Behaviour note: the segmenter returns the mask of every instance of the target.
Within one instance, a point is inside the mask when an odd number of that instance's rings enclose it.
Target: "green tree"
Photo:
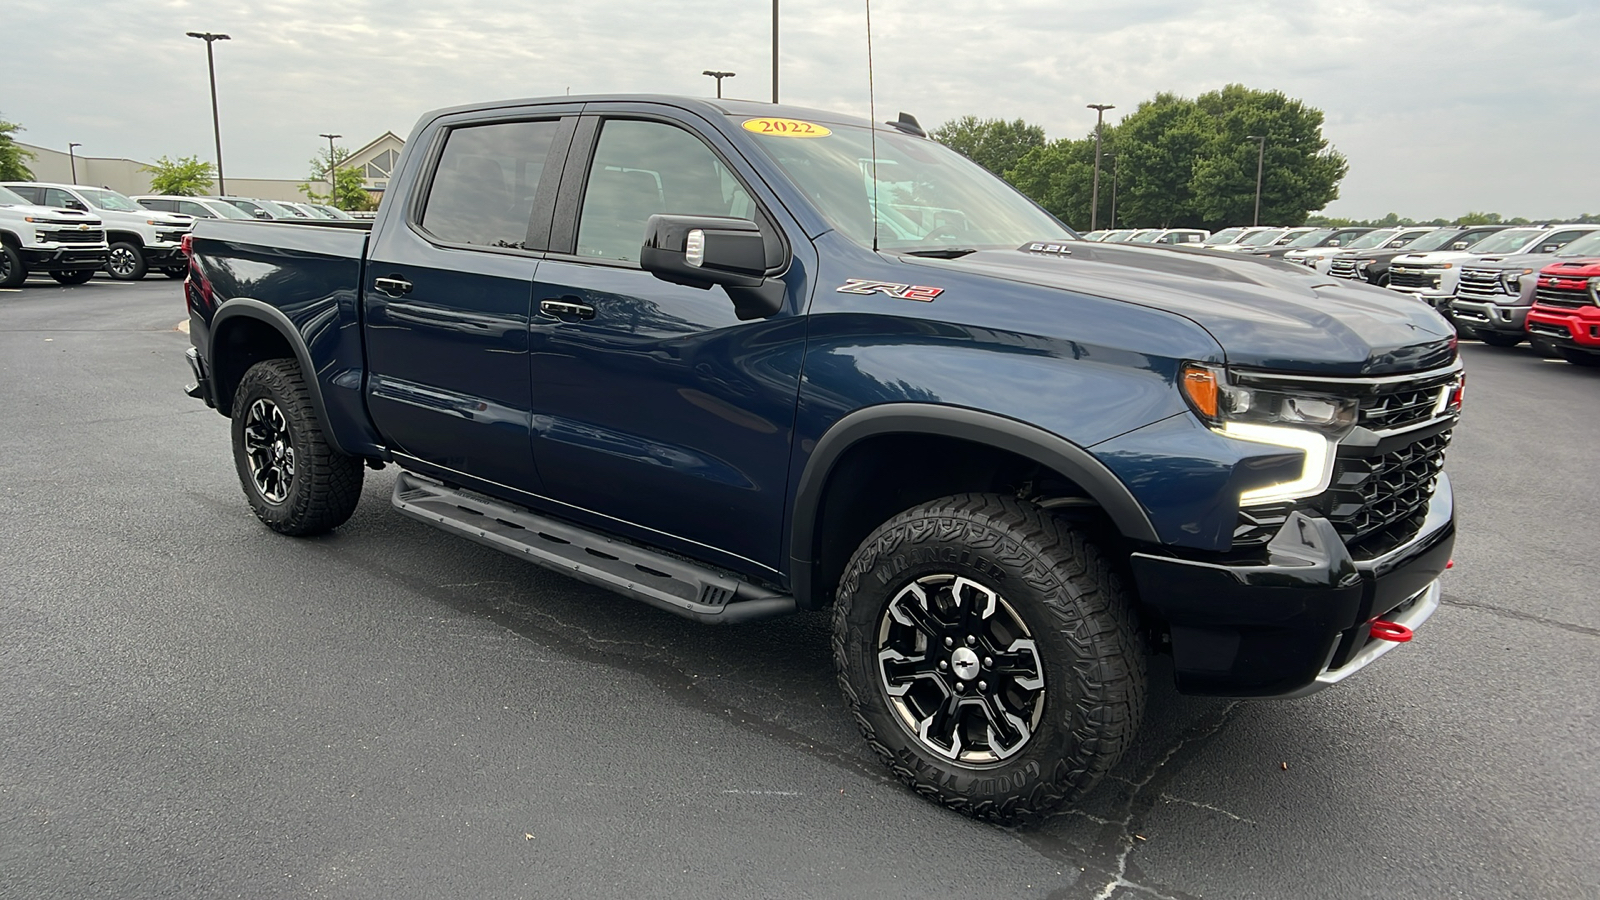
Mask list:
[[[1253,221],[1258,155],[1262,153],[1261,222],[1282,225],[1300,225],[1310,212],[1321,209],[1338,197],[1338,185],[1348,170],[1348,161],[1322,137],[1323,113],[1277,91],[1261,91],[1234,84],[1198,97],[1194,103],[1197,114],[1203,118],[1207,141],[1195,160],[1193,186],[1194,212],[1208,228]],[[1265,136],[1264,152],[1251,135]]]
[[[1117,154],[1120,162],[1119,217],[1127,225],[1141,227],[1212,227],[1212,223],[1202,212],[1195,184],[1197,165],[1215,145],[1213,126],[1192,101],[1165,92],[1139,105],[1136,111],[1121,121],[1115,129]]]
[[[1060,139],[1029,151],[1006,174],[1006,179],[1054,215],[1073,226],[1086,229],[1091,220],[1090,213],[1094,157],[1093,135],[1084,139]],[[1107,222],[1112,186],[1107,176],[1111,170],[1112,160],[1106,156],[1102,161],[1101,220]],[[1104,150],[1112,130],[1108,127],[1102,138]]]
[[[979,120],[976,116],[968,115],[947,122],[935,129],[930,135],[934,139],[961,153],[995,174],[1004,177],[1028,152],[1046,146],[1046,136],[1042,127],[1031,125],[1020,119],[1009,122],[999,119]]]
[[[31,181],[35,177],[26,164],[27,160],[35,158],[36,154],[16,144],[12,134],[25,130],[22,126],[0,119],[0,180],[15,181]]]
[[[215,181],[215,168],[210,162],[202,162],[195,156],[180,157],[174,160],[163,155],[150,165],[141,167],[141,171],[151,173],[151,192],[157,194],[183,196],[199,196],[209,193]]]
[[[311,168],[310,182],[301,184],[298,189],[313,202],[328,203],[342,210],[364,211],[375,209],[378,201],[365,188],[364,176],[359,168],[344,165],[352,153],[348,149],[335,147],[333,157],[326,150],[309,160]],[[318,190],[328,186],[330,164],[336,167],[332,190],[323,194]]]

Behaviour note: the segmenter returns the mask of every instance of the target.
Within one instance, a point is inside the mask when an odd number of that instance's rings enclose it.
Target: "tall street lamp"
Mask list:
[[[220,134],[213,51],[212,46],[215,41],[231,39],[229,35],[206,32],[186,32],[187,36],[206,41],[209,74],[217,159],[218,189],[219,195],[226,195]]]
[[[1247,140],[1254,140],[1259,142],[1258,159],[1258,167],[1253,225],[1258,226],[1259,220],[1262,186],[1262,181],[1264,161],[1264,151],[1266,136],[1247,136]]]
[[[722,99],[721,85],[723,78],[734,77],[737,73],[711,70],[704,70],[702,74],[716,79],[716,98]]]
[[[76,142],[69,142],[69,158],[71,169],[72,184],[76,185],[78,183],[76,174],[75,157],[75,148],[83,144]]]
[[[779,0],[773,0],[772,5],[771,41],[772,59],[772,102],[776,105],[779,101]]]
[[[1116,210],[1118,190],[1118,176],[1120,161],[1120,154],[1112,154],[1113,168],[1113,188],[1111,206],[1109,221],[1109,226],[1112,230],[1117,228],[1116,219]]]
[[[1091,206],[1091,231],[1097,230],[1098,196],[1098,184],[1101,161],[1101,142],[1104,110],[1116,108],[1109,104],[1088,104],[1087,107],[1097,111],[1097,118],[1095,150],[1095,160]]]
[[[330,183],[330,190],[329,199],[331,204],[338,208],[336,193],[336,181],[335,177],[337,165],[335,153],[334,139],[342,137],[340,134],[321,133],[320,137],[328,138],[329,144],[329,158],[328,179]]]

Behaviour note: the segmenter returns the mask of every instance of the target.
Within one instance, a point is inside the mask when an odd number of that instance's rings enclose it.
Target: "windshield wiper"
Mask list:
[[[977,252],[977,248],[946,247],[942,248],[918,249],[900,251],[906,255],[928,258],[953,259],[958,258]]]

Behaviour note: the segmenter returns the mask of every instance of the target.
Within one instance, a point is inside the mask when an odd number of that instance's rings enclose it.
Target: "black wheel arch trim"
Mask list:
[[[798,482],[790,531],[790,579],[794,596],[811,609],[821,605],[820,599],[811,597],[818,507],[832,470],[847,451],[865,439],[887,434],[918,433],[957,438],[1002,449],[1035,461],[1073,480],[1099,504],[1127,539],[1159,545],[1160,540],[1145,510],[1122,481],[1086,449],[1048,431],[1014,419],[964,407],[919,403],[889,403],[858,409],[835,422],[818,441]]]
[[[206,355],[206,362],[213,377],[213,390],[218,411],[230,416],[232,396],[222,396],[221,385],[215,382],[218,336],[227,333],[226,325],[236,319],[250,319],[266,325],[281,335],[291,349],[300,368],[315,412],[323,427],[324,437],[337,452],[344,453],[330,424],[316,369],[302,335],[289,318],[281,310],[262,301],[246,298],[234,298],[219,307],[210,324],[210,337]]]

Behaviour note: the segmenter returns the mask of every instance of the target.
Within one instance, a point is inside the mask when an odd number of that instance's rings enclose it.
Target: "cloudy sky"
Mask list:
[[[1089,102],[1115,103],[1112,120],[1161,90],[1191,96],[1233,82],[1284,92],[1326,112],[1325,135],[1352,163],[1330,214],[1366,218],[1392,211],[1419,219],[1483,210],[1537,218],[1600,212],[1600,0],[1353,0],[1301,3],[1290,0],[874,0],[875,80],[880,119],[906,109],[929,127],[961,114],[1027,119],[1054,137],[1081,136],[1094,127]],[[390,129],[404,137],[422,112],[435,107],[509,97],[608,92],[713,93],[703,68],[736,71],[724,87],[729,96],[770,99],[770,2],[763,0],[93,0],[4,0],[0,21],[0,116],[27,127],[20,140],[57,149],[77,140],[84,154],[148,160],[163,154],[214,157],[203,47],[185,31],[229,32],[233,40],[216,46],[226,172],[239,177],[302,178],[324,132],[342,133],[353,148]],[[865,115],[868,106],[862,0],[782,0],[781,100]]]

